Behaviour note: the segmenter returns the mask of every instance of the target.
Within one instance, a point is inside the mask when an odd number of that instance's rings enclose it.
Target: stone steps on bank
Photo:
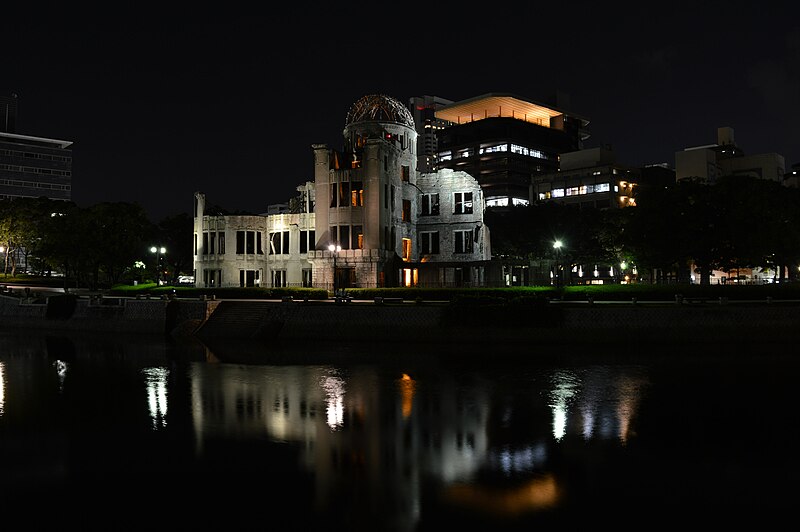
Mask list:
[[[236,301],[221,301],[211,315],[195,333],[201,337],[219,337],[252,338],[256,337],[277,307],[274,303],[253,301],[244,302]]]

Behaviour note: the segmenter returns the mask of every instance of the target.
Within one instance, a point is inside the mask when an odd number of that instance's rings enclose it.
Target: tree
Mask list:
[[[770,182],[749,176],[733,175],[720,178],[714,186],[713,203],[718,214],[715,236],[719,253],[718,268],[728,273],[737,272],[741,268],[750,268],[765,265],[773,261],[774,241],[770,227],[776,225],[776,212],[768,199],[771,194],[768,190]]]
[[[84,255],[89,262],[91,269],[91,286],[98,286],[101,281],[112,285],[118,283],[121,278],[146,252],[147,245],[146,238],[153,233],[153,227],[142,207],[134,203],[117,202],[97,204],[88,208],[88,228],[84,250]]]
[[[16,273],[16,259],[20,236],[20,219],[18,206],[11,199],[0,200],[0,241],[5,250],[4,263],[4,274],[8,275],[9,269],[13,277]]]
[[[44,223],[52,210],[53,206],[58,201],[42,197],[37,198],[22,198],[8,199],[0,201],[0,238],[6,251],[4,269],[5,273],[11,272],[12,276],[16,274],[18,255],[23,254],[25,266],[31,266],[31,259],[38,256],[37,252],[43,236]]]
[[[42,239],[37,252],[41,258],[51,266],[59,267],[64,275],[65,287],[70,276],[79,281],[82,265],[84,261],[83,254],[84,236],[88,230],[87,213],[72,202],[58,201],[52,205],[51,213],[42,223]]]
[[[194,228],[194,220],[186,213],[181,213],[176,215],[165,218],[157,225],[155,242],[165,245],[168,264],[170,265],[170,279],[172,284],[176,284],[180,274],[193,270],[193,251],[192,240]]]
[[[686,261],[680,242],[681,237],[677,227],[680,216],[680,190],[676,183],[661,187],[642,187],[637,198],[637,207],[626,209],[629,219],[625,239],[629,250],[636,259],[636,264],[640,271],[649,271],[652,282],[662,283],[672,279],[677,279]]]

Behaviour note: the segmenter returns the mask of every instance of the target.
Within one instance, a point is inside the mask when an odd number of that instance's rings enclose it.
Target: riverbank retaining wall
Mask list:
[[[151,299],[53,296],[46,298],[33,298],[0,296],[0,323],[5,327],[67,331],[108,332],[162,334],[187,328],[193,330],[210,316],[218,301],[160,299],[156,298]]]
[[[328,301],[244,301],[192,299],[87,298],[32,300],[0,295],[0,323],[5,327],[54,330],[168,334],[175,336],[195,336],[205,342],[223,342],[228,339],[291,342],[344,341],[451,342],[490,343],[497,342],[629,342],[633,340],[677,341],[800,340],[800,304],[754,302],[735,304],[570,304],[548,303],[526,306],[493,306],[414,303],[381,304],[370,302],[335,303]]]
[[[800,305],[766,304],[762,303],[693,305],[689,304],[569,304],[549,303],[527,306],[485,306],[405,303],[393,305],[365,303],[338,304],[317,302],[301,303],[275,303],[259,311],[259,319],[250,319],[245,327],[240,320],[226,320],[228,314],[237,315],[228,301],[223,303],[195,332],[202,341],[219,342],[228,339],[260,339],[264,341],[321,342],[337,340],[363,341],[499,343],[591,342],[684,341],[791,340],[800,339]]]

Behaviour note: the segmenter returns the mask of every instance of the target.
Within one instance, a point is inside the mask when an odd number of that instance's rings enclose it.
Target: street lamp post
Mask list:
[[[166,248],[162,246],[158,247],[153,245],[149,250],[156,255],[156,285],[160,287],[161,267],[160,262],[161,258],[166,252]]]
[[[553,248],[555,251],[556,257],[555,280],[557,288],[561,286],[561,276],[560,251],[563,245],[562,240],[555,240],[553,243]]]
[[[337,297],[337,267],[336,263],[338,254],[341,250],[341,246],[339,245],[330,244],[328,247],[333,256],[333,289],[334,297]]]

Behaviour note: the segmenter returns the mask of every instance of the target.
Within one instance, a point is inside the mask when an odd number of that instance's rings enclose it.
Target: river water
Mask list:
[[[795,515],[799,467],[797,382],[800,366],[794,347],[767,343],[615,346],[560,345],[498,346],[388,344],[276,345],[245,343],[208,348],[195,341],[101,335],[51,335],[0,331],[0,520],[5,528],[31,530],[60,525],[102,530],[211,528],[265,530],[534,530],[537,526],[568,527],[586,524],[641,529],[687,520],[741,523],[755,517],[761,526]]]

